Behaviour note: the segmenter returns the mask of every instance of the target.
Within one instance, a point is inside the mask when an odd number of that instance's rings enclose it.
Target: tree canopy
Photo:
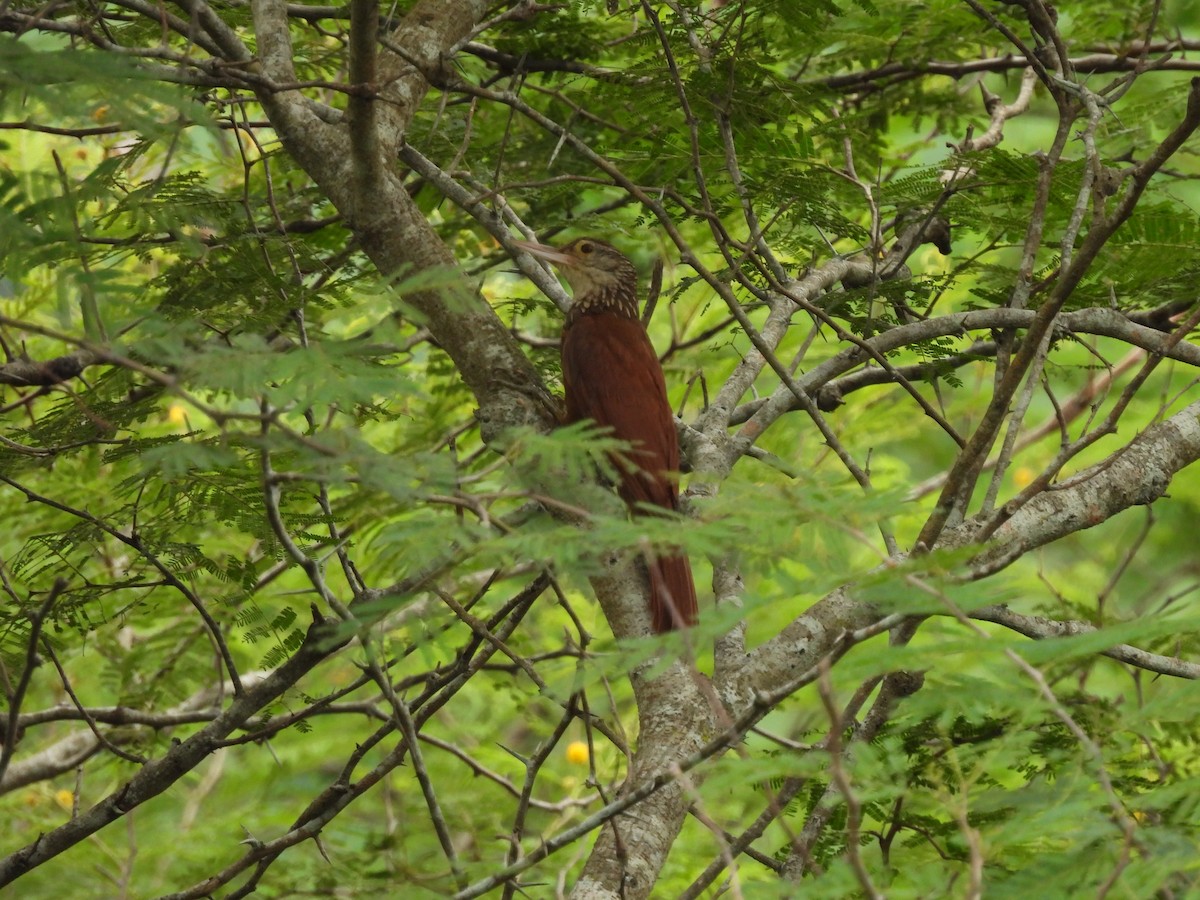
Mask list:
[[[955,0],[567,2],[452,0],[313,6],[270,0],[22,0],[0,4],[0,680],[0,881],[27,897],[454,896],[687,897],[1186,896],[1200,885],[1196,458],[1200,457],[1200,233],[1195,132],[1200,125],[1200,24],[1194,4]],[[513,240],[607,239],[639,266],[645,322],[665,372],[683,455],[681,516],[631,517],[612,489],[614,438],[587,423],[562,424],[558,336],[570,298],[553,274]],[[650,634],[646,559],[677,546],[690,554],[703,612],[694,629]]]

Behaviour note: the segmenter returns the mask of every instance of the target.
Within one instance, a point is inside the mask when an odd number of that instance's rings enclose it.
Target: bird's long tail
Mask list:
[[[682,627],[694,625],[698,616],[698,602],[689,560],[686,554],[681,553],[673,556],[656,558],[649,566],[650,584],[650,608],[653,631],[658,634]]]

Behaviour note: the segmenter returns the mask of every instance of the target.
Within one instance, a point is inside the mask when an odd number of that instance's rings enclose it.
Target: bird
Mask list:
[[[573,296],[562,331],[561,358],[567,424],[591,420],[631,448],[612,457],[619,476],[618,493],[635,515],[646,515],[650,506],[673,512],[679,511],[678,476],[680,450],[662,367],[638,314],[638,273],[632,262],[612,244],[587,236],[558,247],[526,241],[513,241],[517,246],[554,265],[570,286]],[[683,550],[649,559],[650,615],[653,631],[658,634],[694,625],[698,616],[697,598],[689,559]]]

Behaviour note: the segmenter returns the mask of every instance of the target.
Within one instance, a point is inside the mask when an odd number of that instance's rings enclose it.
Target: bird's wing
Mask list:
[[[613,436],[630,443],[634,448],[622,470],[620,493],[628,503],[644,502],[674,510],[678,508],[678,491],[674,478],[679,466],[678,440],[660,363],[641,323],[624,316],[602,312],[579,315],[564,329],[561,352],[568,421],[592,420],[611,429]],[[629,471],[631,462],[638,471]]]
[[[678,489],[675,479],[679,464],[678,440],[661,366],[641,323],[620,314],[590,313],[575,317],[564,330],[562,342],[563,377],[569,422],[591,419],[634,447],[626,461],[616,460],[621,473],[620,494],[628,504],[646,503],[673,510],[678,510]],[[695,624],[698,615],[697,598],[687,554],[680,552],[648,561],[652,629],[657,633]]]

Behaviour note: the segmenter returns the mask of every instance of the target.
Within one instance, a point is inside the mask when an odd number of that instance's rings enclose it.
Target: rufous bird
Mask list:
[[[636,269],[627,257],[607,242],[582,237],[560,248],[517,240],[516,245],[556,266],[570,286],[574,297],[561,336],[561,358],[567,423],[591,420],[632,448],[612,458],[619,475],[618,493],[635,514],[644,514],[643,503],[675,512],[679,510],[678,479],[680,449],[663,373],[656,353],[639,318]],[[698,615],[697,598],[689,560],[683,551],[649,560],[650,610],[653,630],[658,633],[694,624]]]

